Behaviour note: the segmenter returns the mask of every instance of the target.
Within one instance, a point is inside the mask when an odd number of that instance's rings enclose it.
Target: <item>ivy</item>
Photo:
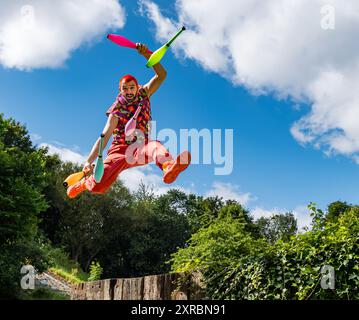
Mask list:
[[[312,230],[293,236],[288,240],[279,240],[274,243],[254,238],[246,230],[242,222],[232,216],[219,217],[208,226],[200,229],[191,238],[186,248],[181,249],[172,256],[171,262],[173,271],[183,271],[188,272],[199,271],[203,273],[207,297],[214,299],[297,299],[301,300],[312,299],[359,299],[359,207],[352,207],[336,219],[327,220],[323,211],[317,208],[312,202],[309,206],[312,214],[313,222]],[[335,289],[322,288],[323,276],[322,270],[325,265],[333,268],[335,273]]]

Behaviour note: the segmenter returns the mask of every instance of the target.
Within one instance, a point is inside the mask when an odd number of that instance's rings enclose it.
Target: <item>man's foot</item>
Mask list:
[[[171,161],[163,163],[163,169],[164,173],[163,180],[165,183],[170,184],[174,182],[177,178],[178,175],[188,167],[191,161],[191,155],[188,151],[184,151],[179,155],[175,161]]]
[[[86,190],[85,179],[82,179],[82,180],[71,186],[67,188],[67,194],[69,198],[74,198],[78,196],[81,193]]]

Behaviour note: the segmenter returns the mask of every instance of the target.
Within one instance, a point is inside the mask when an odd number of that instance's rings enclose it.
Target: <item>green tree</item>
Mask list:
[[[22,265],[31,264],[40,271],[47,265],[39,247],[38,238],[38,230],[39,214],[48,207],[42,192],[46,185],[46,165],[48,158],[44,149],[37,149],[33,147],[26,128],[11,118],[6,120],[0,113],[0,297],[5,298],[18,296],[21,275],[20,270]]]
[[[123,184],[121,181],[117,181],[111,188],[106,195],[99,196],[96,204],[101,215],[102,223],[102,231],[103,239],[102,246],[94,258],[99,261],[103,269],[103,277],[107,278],[116,277],[122,277],[124,274],[124,270],[127,266],[125,258],[128,251],[130,240],[133,235],[132,231],[133,229],[132,221],[133,213],[132,205],[134,200],[128,189]]]
[[[337,201],[330,204],[329,204],[327,212],[326,217],[327,220],[332,221],[336,220],[340,215],[350,210],[352,206],[347,204],[346,202],[338,201]]]
[[[184,213],[184,207],[185,203],[183,193],[177,190],[171,190],[166,194],[159,196],[154,196],[150,190],[146,190],[151,194],[144,196],[143,189],[138,193],[133,205],[133,209],[131,219],[131,226],[127,232],[130,235],[127,250],[125,254],[126,267],[123,272],[127,276],[136,276],[163,273],[168,271],[170,267],[165,264],[171,254],[184,245],[190,234],[190,229],[186,215]]]
[[[260,236],[258,227],[254,221],[254,220],[249,211],[242,207],[242,205],[237,202],[233,200],[227,200],[225,204],[220,210],[218,217],[224,217],[229,216],[235,219],[239,219],[237,220],[244,225],[244,229],[245,231],[250,233],[253,237],[257,238]]]
[[[185,211],[189,221],[191,228],[191,233],[198,231],[202,227],[208,226],[213,220],[217,218],[221,210],[224,205],[223,199],[218,197],[211,197],[205,198],[201,196],[190,194],[187,199],[185,203]]]
[[[280,239],[285,240],[289,240],[291,236],[295,235],[297,231],[297,221],[292,213],[288,213],[284,214],[275,214],[268,218],[262,217],[257,220],[256,223],[260,234],[268,240],[269,242],[273,243]]]
[[[66,199],[66,194],[62,184],[66,173],[74,173],[70,171],[75,167],[70,163],[63,163],[60,159],[58,155],[49,156],[49,159],[46,164],[47,178],[47,186],[44,190],[43,193],[48,204],[48,208],[43,212],[41,214],[41,219],[39,227],[50,241],[55,244],[59,242],[58,234],[59,223],[62,213],[65,207]]]

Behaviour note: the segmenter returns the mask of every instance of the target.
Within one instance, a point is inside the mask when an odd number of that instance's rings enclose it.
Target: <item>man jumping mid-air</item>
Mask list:
[[[83,168],[83,170],[86,175],[82,180],[67,188],[67,194],[70,198],[74,198],[86,190],[92,193],[102,194],[107,192],[122,171],[130,168],[147,164],[154,161],[159,168],[163,171],[163,181],[168,184],[174,182],[179,174],[189,166],[191,158],[190,152],[186,151],[183,152],[174,160],[167,150],[158,140],[149,140],[151,115],[150,97],[157,91],[166,77],[167,73],[161,64],[157,63],[153,68],[156,74],[148,83],[143,86],[138,85],[137,79],[130,75],[127,75],[121,78],[119,88],[120,92],[116,100],[106,113],[108,120],[103,132],[104,136],[104,149],[113,133],[113,141],[107,153],[107,157],[104,161],[104,173],[101,180],[98,184],[92,175],[93,169],[93,161],[97,158],[100,143],[100,139],[97,140],[92,149]],[[138,109],[136,129],[136,133],[130,136],[125,136],[125,127],[129,120],[133,118]],[[147,59],[150,57],[145,45],[137,43],[137,51]]]

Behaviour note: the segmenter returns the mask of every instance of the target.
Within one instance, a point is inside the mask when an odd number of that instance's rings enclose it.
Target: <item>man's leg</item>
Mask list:
[[[154,161],[159,168],[164,172],[163,181],[166,183],[170,183],[174,182],[179,174],[187,168],[190,163],[191,159],[190,153],[186,151],[182,153],[174,160],[171,155],[167,149],[158,141],[153,140],[148,142],[147,144],[142,144],[138,146],[133,155],[132,163],[129,164],[130,167],[140,166]],[[131,151],[127,156],[131,157]]]
[[[130,146],[126,153],[126,159],[130,167],[133,167],[145,165],[149,163],[155,162],[158,167],[162,170],[163,163],[174,160],[168,150],[158,141],[153,140],[146,143],[140,144],[135,146],[135,145]]]
[[[93,175],[85,178],[76,184],[68,188],[67,193],[70,198],[74,198],[84,191],[88,191],[92,193],[103,194],[107,192],[107,191],[115,181],[122,170],[123,171],[127,166],[124,153],[125,151],[125,146],[120,146],[112,145],[104,162],[104,173],[100,183],[96,182]]]

